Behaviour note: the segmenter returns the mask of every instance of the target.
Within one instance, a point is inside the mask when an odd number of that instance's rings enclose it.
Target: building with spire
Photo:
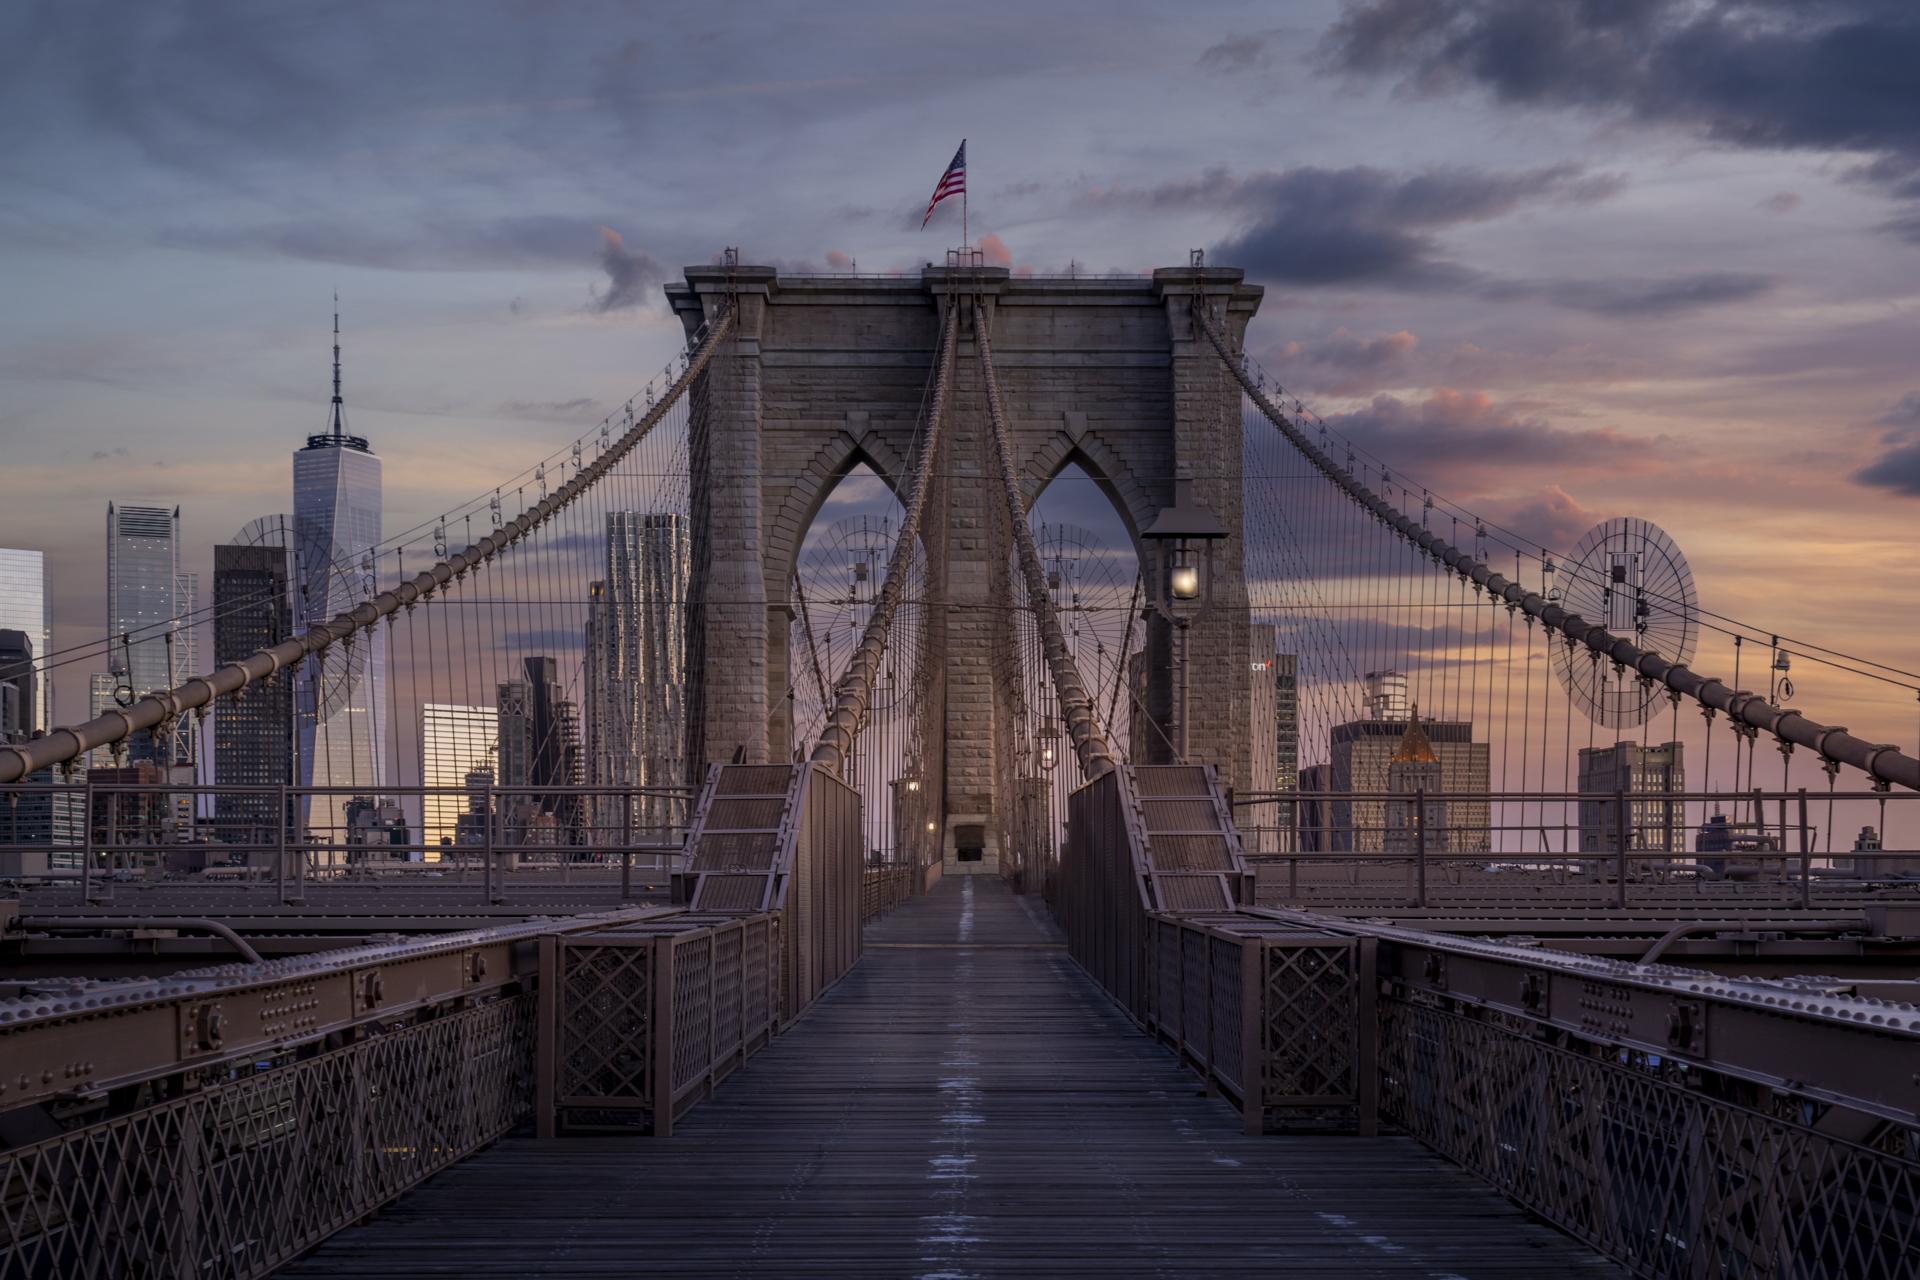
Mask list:
[[[350,434],[345,425],[338,304],[336,296],[333,339],[333,392],[327,431],[308,437],[305,446],[293,454],[296,618],[306,626],[319,624],[375,595],[382,527],[382,469],[366,438]],[[374,794],[389,783],[386,693],[386,637],[378,628],[350,645],[337,645],[302,665],[296,697],[298,783],[306,787],[339,786]],[[316,830],[344,827],[348,794],[303,802],[304,824]]]
[[[1405,676],[1394,671],[1367,673],[1363,687],[1363,717],[1331,727],[1324,789],[1334,794],[1359,793],[1360,799],[1331,798],[1319,804],[1327,850],[1384,853],[1388,828],[1387,808],[1395,757],[1408,747],[1408,731],[1416,725]],[[1431,719],[1417,721],[1418,734],[1437,764],[1440,789],[1450,797],[1444,804],[1443,841],[1429,831],[1429,852],[1481,853],[1490,849],[1490,748],[1484,741],[1475,741],[1472,722]],[[1408,760],[1401,763],[1401,775],[1410,780],[1426,776],[1423,760]]]
[[[1414,853],[1423,847],[1430,851],[1445,851],[1448,844],[1443,770],[1438,756],[1419,719],[1417,703],[1410,705],[1409,718],[1399,744],[1389,759],[1387,773],[1388,797],[1385,804],[1384,850],[1389,853]]]

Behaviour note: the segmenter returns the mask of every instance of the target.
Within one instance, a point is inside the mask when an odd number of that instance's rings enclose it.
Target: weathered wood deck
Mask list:
[[[671,1139],[508,1140],[436,1178],[361,1227],[340,1234],[284,1274],[306,1277],[439,1276],[1146,1276],[1232,1275],[1466,1277],[1615,1276],[1615,1269],[1405,1138],[1246,1137],[1237,1114],[1133,1026],[1071,963],[1036,898],[1015,898],[996,877],[950,880],[873,924],[865,960],[803,1020],[686,1117]]]

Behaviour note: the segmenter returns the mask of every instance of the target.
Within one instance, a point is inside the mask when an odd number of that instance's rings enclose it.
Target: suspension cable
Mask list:
[[[325,653],[333,644],[348,642],[362,632],[372,632],[380,620],[428,598],[553,519],[602,478],[661,421],[705,367],[733,325],[734,313],[730,306],[710,320],[705,337],[663,397],[593,464],[579,469],[567,483],[482,539],[395,587],[297,636],[162,692],[150,693],[126,709],[114,708],[83,724],[57,728],[30,742],[0,747],[0,784],[14,782],[38,770],[76,760],[91,749],[126,739],[139,730],[165,725],[188,711],[236,694],[250,684]]]
[[[889,630],[904,588],[910,560],[932,483],[934,464],[941,444],[944,415],[957,345],[958,305],[951,303],[943,325],[932,396],[913,471],[910,495],[880,591],[859,644],[837,686],[834,704],[809,759],[837,771],[853,747],[855,737],[866,718],[875,678],[885,652]]]
[[[977,296],[972,300],[976,345],[984,378],[995,449],[1001,472],[1005,502],[1028,592],[1039,626],[1056,693],[1085,777],[1091,781],[1113,771],[1115,764],[1113,753],[1099,725],[1094,705],[1071,654],[1046,585],[1046,579],[1022,502],[994,367],[985,310]]]
[[[1267,396],[1248,373],[1198,294],[1194,295],[1193,316],[1223,362],[1267,418],[1316,469],[1377,520],[1443,568],[1484,588],[1505,603],[1514,604],[1572,642],[1585,645],[1591,653],[1650,682],[1662,684],[1745,725],[1768,732],[1783,742],[1809,747],[1826,759],[1859,768],[1877,782],[1920,790],[1920,761],[1891,745],[1869,743],[1839,728],[1820,724],[1796,711],[1783,710],[1755,694],[1734,689],[1717,679],[1704,677],[1641,647],[1528,590],[1401,514],[1313,443]]]

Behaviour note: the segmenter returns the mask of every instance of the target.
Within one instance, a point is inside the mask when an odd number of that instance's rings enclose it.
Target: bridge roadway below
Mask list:
[[[281,1273],[293,1277],[548,1276],[1166,1276],[1463,1277],[1617,1276],[1616,1268],[1404,1137],[1246,1136],[1239,1115],[1134,1026],[1072,962],[1038,897],[1015,897],[998,877],[952,877],[869,926],[867,956],[802,1019],[678,1123],[672,1138],[510,1138],[439,1176]]]

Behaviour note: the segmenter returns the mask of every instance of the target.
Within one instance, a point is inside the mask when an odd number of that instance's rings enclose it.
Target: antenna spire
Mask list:
[[[331,404],[331,431],[336,441],[344,436],[344,411],[341,387],[341,357],[338,297],[337,290],[334,294],[333,339],[333,392]]]

